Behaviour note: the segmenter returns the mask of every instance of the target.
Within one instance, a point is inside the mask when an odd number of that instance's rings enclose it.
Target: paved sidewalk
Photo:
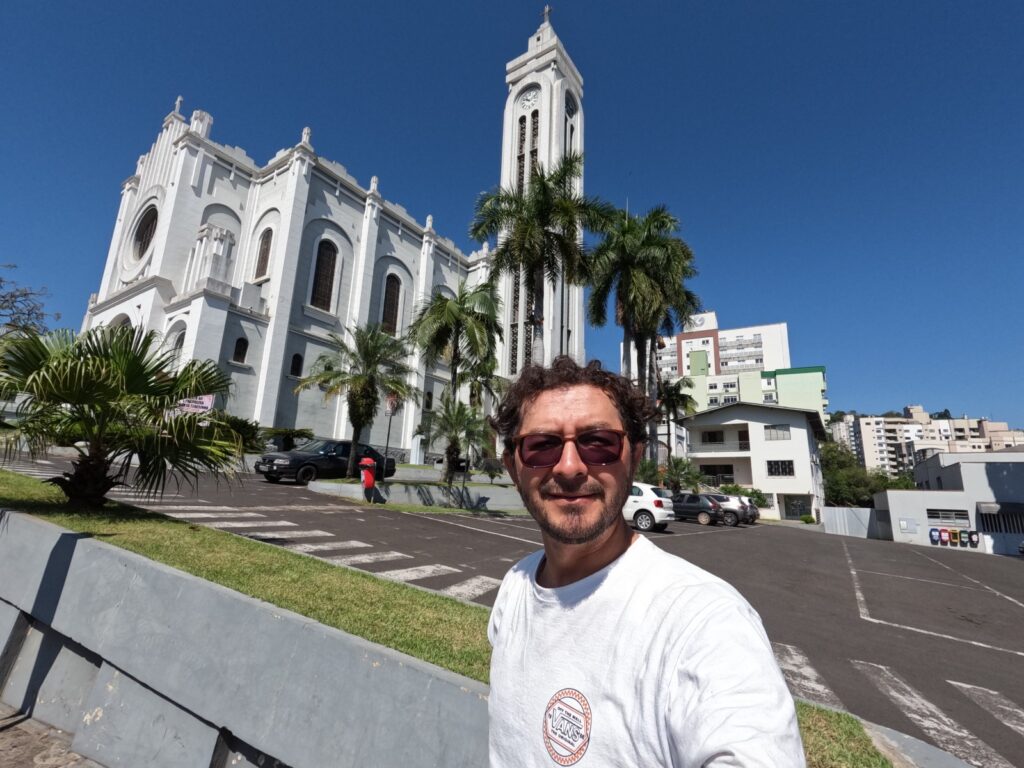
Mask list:
[[[6,768],[104,768],[101,765],[70,751],[70,735],[19,714],[13,708],[0,704],[0,763]]]

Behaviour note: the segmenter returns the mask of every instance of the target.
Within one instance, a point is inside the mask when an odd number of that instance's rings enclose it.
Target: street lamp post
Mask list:
[[[386,465],[390,443],[390,438],[392,419],[394,414],[398,407],[398,398],[393,395],[388,395],[386,399],[386,406],[385,411],[388,418],[388,422],[385,451],[384,453],[385,465],[382,471],[386,473]]]

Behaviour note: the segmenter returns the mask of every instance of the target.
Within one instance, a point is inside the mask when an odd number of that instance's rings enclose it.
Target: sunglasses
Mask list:
[[[625,432],[609,429],[595,429],[582,432],[571,439],[581,460],[588,465],[608,465],[620,462]],[[546,468],[554,466],[560,461],[567,438],[557,434],[541,433],[533,433],[517,436],[513,441],[523,465],[530,468]]]

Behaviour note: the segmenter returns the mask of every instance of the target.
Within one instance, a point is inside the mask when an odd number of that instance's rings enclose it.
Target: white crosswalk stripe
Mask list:
[[[238,535],[262,541],[287,540],[310,538],[333,538],[334,534],[325,531],[315,530],[288,530],[266,531],[237,531]]]
[[[478,575],[438,591],[447,596],[467,600],[473,600],[499,587],[501,580],[486,576]]]
[[[981,768],[1013,768],[1012,764],[928,700],[886,666],[864,661],[851,660],[852,665],[860,671],[938,746],[969,764]]]
[[[844,709],[839,698],[824,681],[813,667],[805,654],[797,647],[781,643],[772,643],[776,659],[785,677],[790,690],[794,695],[809,701],[835,709]]]
[[[949,680],[948,682],[970,698],[983,709],[990,713],[1007,726],[1024,737],[1024,711],[1013,702],[998,692],[978,686]]]
[[[264,514],[253,512],[215,512],[163,512],[166,516],[177,519],[184,520],[232,519],[237,518],[265,518]]]
[[[283,545],[288,549],[299,552],[309,554],[319,552],[350,549],[368,548],[372,546],[364,542],[353,540],[343,541],[315,543],[292,543]]]
[[[230,529],[251,528],[258,527],[262,528],[285,527],[297,527],[297,522],[285,521],[248,520],[246,521],[213,521],[202,523],[206,526],[219,529]]]
[[[408,582],[431,577],[451,574],[461,572],[458,568],[437,564],[433,564],[401,569],[392,570],[374,573],[375,576],[395,581]]]
[[[368,553],[357,555],[323,558],[328,562],[340,565],[353,566],[400,559],[411,559],[411,556],[397,552],[391,551],[387,552]]]

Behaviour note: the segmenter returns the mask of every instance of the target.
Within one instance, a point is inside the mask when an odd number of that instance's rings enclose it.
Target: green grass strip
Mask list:
[[[0,470],[0,508],[26,512],[68,529],[90,536],[379,644],[485,683],[489,680],[490,647],[485,636],[489,610],[300,555],[281,548],[112,502],[99,511],[78,511],[63,503],[63,496],[56,488],[31,478]],[[892,768],[891,763],[877,752],[858,719],[797,701],[797,710],[809,768]],[[427,507],[416,509],[437,514],[443,510]],[[389,509],[414,505],[388,505]]]

